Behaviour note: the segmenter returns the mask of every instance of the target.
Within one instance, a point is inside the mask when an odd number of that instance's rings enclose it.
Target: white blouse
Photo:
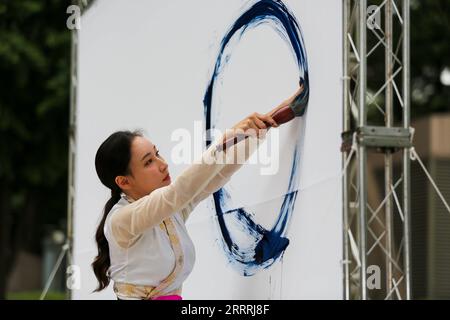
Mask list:
[[[229,181],[231,177],[253,153],[265,137],[250,137],[223,151],[218,151],[217,148],[224,136],[217,140],[202,154],[201,158],[189,166],[169,185],[155,190],[149,194],[135,201],[128,198],[123,194],[121,198],[108,214],[104,227],[104,232],[109,244],[110,261],[109,276],[114,282],[145,286],[157,286],[171,273],[175,266],[175,256],[167,233],[158,226],[164,219],[171,219],[178,235],[184,257],[184,262],[181,270],[173,282],[161,292],[161,296],[181,289],[183,283],[191,272],[195,261],[195,251],[193,243],[187,231],[185,223],[189,215],[199,202],[218,190]],[[118,296],[123,300],[128,297]]]

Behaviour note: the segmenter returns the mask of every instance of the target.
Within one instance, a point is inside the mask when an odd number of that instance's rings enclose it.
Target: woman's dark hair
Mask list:
[[[95,165],[97,174],[101,182],[111,190],[111,197],[105,204],[102,218],[97,228],[95,237],[98,249],[98,254],[92,263],[92,267],[99,284],[95,291],[101,291],[109,285],[110,279],[108,274],[108,270],[110,266],[110,259],[108,242],[104,233],[104,227],[106,218],[111,209],[120,199],[121,190],[115,182],[116,177],[122,175],[126,175],[130,173],[129,164],[131,157],[131,145],[134,138],[138,136],[142,136],[142,133],[138,131],[119,131],[112,134],[102,143],[97,151],[95,158]]]

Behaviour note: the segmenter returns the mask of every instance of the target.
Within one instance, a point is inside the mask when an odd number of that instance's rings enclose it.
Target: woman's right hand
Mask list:
[[[277,127],[279,126],[273,118],[268,114],[261,114],[254,112],[240,121],[229,129],[227,129],[223,137],[222,145],[221,145],[220,149],[223,150],[228,146],[236,143],[248,137],[264,137],[268,130],[272,127]]]
[[[271,127],[278,127],[278,125],[274,119],[268,114],[260,114],[255,112],[250,115],[246,117],[233,126],[229,131],[234,135],[238,134],[242,134],[250,136],[255,136],[259,137],[262,132],[261,130],[267,131]]]

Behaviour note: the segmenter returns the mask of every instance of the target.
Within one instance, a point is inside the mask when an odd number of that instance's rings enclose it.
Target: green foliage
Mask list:
[[[411,117],[414,118],[433,113],[446,112],[450,111],[450,87],[443,84],[440,79],[442,71],[446,68],[450,68],[450,0],[433,0],[427,1],[411,0],[410,15],[410,60],[411,94]],[[385,84],[385,47],[379,44],[379,40],[368,28],[368,51],[377,46],[368,59],[367,78],[368,91],[372,94],[376,93]],[[398,58],[402,60],[402,45],[402,26],[395,14],[393,20],[393,46]],[[371,104],[368,109],[368,120],[371,125],[383,125],[385,121],[383,114],[379,111],[375,104]],[[401,121],[403,112],[394,92],[394,118],[397,123]],[[385,110],[384,99],[385,92],[383,90],[375,101],[381,109]],[[397,87],[402,93],[402,72],[395,77]],[[385,12],[383,8],[380,12],[380,26],[385,27]],[[394,60],[394,72],[398,71],[399,67],[398,61]],[[369,1],[369,5],[378,5],[383,1]],[[383,36],[380,30],[374,30],[379,36]],[[401,1],[396,1],[401,10]]]
[[[412,115],[421,115],[436,112],[450,111],[450,87],[442,84],[440,80],[440,74],[445,67],[450,68],[450,1],[446,0],[442,0],[420,1],[416,0],[411,2],[411,79],[412,101]]]
[[[70,3],[63,1],[42,1],[22,0],[20,1],[2,1],[0,5],[0,181],[2,188],[8,188],[11,195],[9,204],[14,214],[14,224],[20,224],[20,215],[24,213],[27,204],[33,197],[36,208],[36,216],[35,237],[29,237],[29,243],[22,244],[32,251],[38,251],[40,245],[41,225],[46,224],[56,224],[66,215],[67,167],[70,77],[70,53],[71,33],[66,27],[66,8]]]

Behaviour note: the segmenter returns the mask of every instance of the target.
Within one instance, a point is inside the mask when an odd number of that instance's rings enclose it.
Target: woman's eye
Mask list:
[[[151,158],[150,161],[149,159],[146,163],[146,165],[150,165],[152,162]]]

